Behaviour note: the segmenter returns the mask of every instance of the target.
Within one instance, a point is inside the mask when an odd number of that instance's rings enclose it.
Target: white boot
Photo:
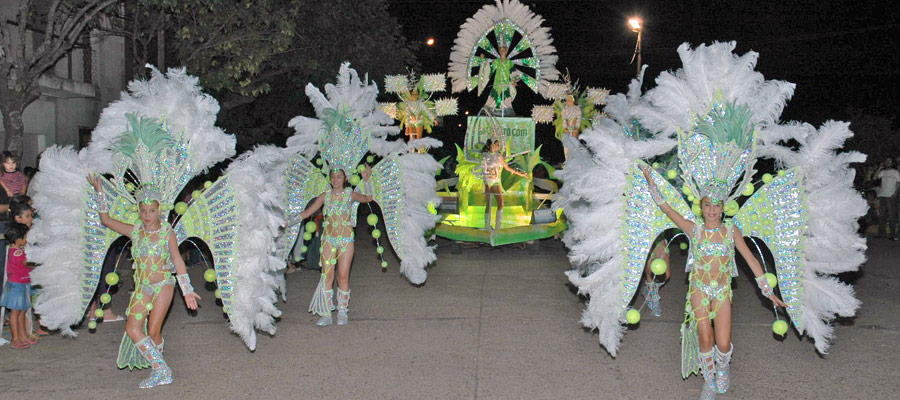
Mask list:
[[[350,291],[344,291],[338,287],[337,292],[337,325],[348,325],[348,315],[349,307]]]
[[[717,389],[718,393],[724,393],[729,389],[730,383],[730,364],[733,351],[733,344],[730,345],[730,350],[726,353],[721,352],[717,346],[714,347],[715,351],[715,359],[717,375],[716,380]]]
[[[702,400],[713,400],[717,392],[716,377],[716,370],[714,356],[714,352],[712,349],[709,351],[704,353],[702,352],[698,354],[700,365],[702,375],[704,379],[704,383],[700,398]]]

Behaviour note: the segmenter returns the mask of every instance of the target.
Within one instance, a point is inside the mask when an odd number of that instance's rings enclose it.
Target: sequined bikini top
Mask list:
[[[147,233],[144,229],[141,223],[136,224],[132,232],[132,256],[135,261],[141,260],[145,261],[150,260],[159,260],[159,265],[163,265],[165,270],[167,266],[172,266],[170,259],[170,254],[168,246],[168,240],[171,230],[171,228],[168,222],[163,222],[161,227],[157,234],[158,240],[150,240],[151,233]]]
[[[693,266],[695,256],[700,260],[705,257],[727,258],[726,265],[730,266],[732,271],[732,276],[737,276],[737,270],[734,262],[733,223],[730,221],[726,221],[717,228],[711,230],[704,228],[702,224],[695,224],[693,235],[691,239],[691,254],[689,254],[688,264],[686,270],[690,271]],[[723,237],[721,242],[716,242],[709,239],[718,232],[723,232]]]
[[[501,157],[499,153],[488,152],[483,154],[482,165],[483,173],[485,177],[496,177],[499,175],[500,171],[499,171],[503,166],[501,162]]]

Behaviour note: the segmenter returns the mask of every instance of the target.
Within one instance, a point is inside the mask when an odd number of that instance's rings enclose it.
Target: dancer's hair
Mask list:
[[[496,142],[494,139],[488,139],[482,149],[482,153],[491,152],[493,144]]]

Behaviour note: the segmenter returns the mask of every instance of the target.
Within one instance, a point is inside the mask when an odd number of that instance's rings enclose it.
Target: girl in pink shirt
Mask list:
[[[12,223],[6,231],[6,240],[10,243],[7,256],[7,264],[6,268],[7,278],[2,297],[0,301],[0,306],[10,309],[10,330],[13,338],[11,347],[17,349],[26,349],[37,342],[30,337],[26,331],[26,312],[31,308],[30,299],[31,286],[30,279],[31,265],[27,263],[24,248],[27,242],[27,233],[28,229],[24,224]]]

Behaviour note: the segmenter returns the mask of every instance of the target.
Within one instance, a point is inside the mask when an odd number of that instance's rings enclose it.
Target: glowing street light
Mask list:
[[[426,45],[431,46],[433,46],[435,43],[435,39],[433,37],[426,39]]]
[[[642,62],[641,58],[642,52],[641,46],[642,32],[642,24],[639,18],[634,17],[628,20],[628,23],[632,31],[637,33],[637,38],[636,45],[632,59],[630,63],[634,63],[635,57],[637,58],[636,76],[640,76],[641,66]]]

